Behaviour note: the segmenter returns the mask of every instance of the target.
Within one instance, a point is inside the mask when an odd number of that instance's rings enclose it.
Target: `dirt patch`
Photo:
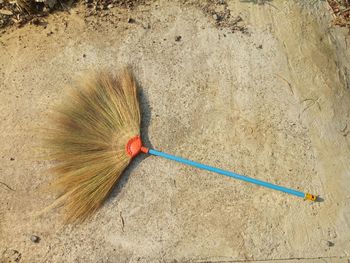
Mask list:
[[[43,18],[47,16],[54,10],[62,10],[63,2],[61,3],[61,7],[58,6],[58,3],[52,2],[53,0],[47,2],[41,1],[39,2],[35,1],[21,0],[15,1],[1,0],[0,7],[0,29],[13,25],[20,27],[27,23],[31,21],[35,25],[43,23]]]
[[[67,0],[20,0],[14,1],[4,0],[0,0],[0,29],[13,25],[20,27],[29,22],[35,25],[41,25],[45,27],[47,23],[45,18],[52,12],[63,11],[68,11],[74,6],[82,4],[85,8],[81,9],[85,16],[98,16],[103,17],[113,13],[108,9],[119,8],[123,8],[131,10],[138,6],[147,2],[147,0],[85,0],[81,1]],[[218,28],[228,28],[232,32],[239,31],[244,33],[248,32],[247,28],[244,23],[243,18],[239,15],[232,15],[226,0],[207,0],[203,1],[193,0],[184,0],[183,4],[198,6],[206,14],[212,19]],[[348,0],[327,0],[333,11],[334,17],[332,21],[333,25],[350,28],[350,5]],[[271,0],[241,0],[241,2],[262,5],[268,4],[274,7]]]
[[[333,11],[334,16],[333,23],[335,25],[343,27],[347,27],[349,30],[349,35],[350,33],[350,1],[348,0],[328,0],[328,2]]]
[[[197,6],[199,8],[211,19],[214,21],[215,25],[219,28],[224,28],[229,29],[231,33],[238,31],[243,33],[247,33],[248,31],[241,16],[236,14],[235,15],[231,14],[231,10],[228,7],[227,1],[223,0],[208,0],[204,1],[184,1],[185,4]]]
[[[106,10],[116,7],[132,10],[140,4],[144,4],[147,0],[86,0],[79,2],[72,0],[20,0],[14,1],[4,0],[0,0],[0,29],[13,25],[20,27],[29,22],[35,25],[42,25],[46,26],[47,23],[45,18],[50,14],[54,12],[68,12],[74,6],[81,4],[86,8],[85,13],[91,15],[102,15],[106,13]]]

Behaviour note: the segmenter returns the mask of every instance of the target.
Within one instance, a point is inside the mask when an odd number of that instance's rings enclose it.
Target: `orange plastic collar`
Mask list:
[[[131,138],[126,145],[126,151],[128,155],[132,158],[133,158],[141,152],[148,153],[148,148],[142,146],[142,142],[140,136],[136,136],[132,138]]]

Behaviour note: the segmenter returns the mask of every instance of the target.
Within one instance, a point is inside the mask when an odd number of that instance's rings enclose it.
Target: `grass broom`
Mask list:
[[[152,149],[144,148],[140,136],[140,123],[141,119],[137,93],[136,83],[132,75],[128,70],[124,69],[114,76],[104,72],[96,73],[83,82],[72,92],[71,96],[55,109],[55,115],[53,119],[55,128],[48,130],[46,136],[50,159],[54,161],[53,171],[56,176],[51,186],[60,193],[55,202],[55,206],[64,206],[66,222],[75,222],[82,221],[94,213],[103,203],[120,177],[123,171],[134,157],[140,153],[149,154],[162,157],[185,164],[238,179],[255,184],[294,195],[308,200],[315,201],[317,196],[262,181],[178,157]]]

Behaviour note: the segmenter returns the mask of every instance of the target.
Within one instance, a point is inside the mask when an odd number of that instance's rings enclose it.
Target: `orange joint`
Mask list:
[[[128,141],[126,145],[126,153],[132,158],[139,154],[141,151],[142,146],[142,142],[140,136],[135,136]]]
[[[146,153],[150,152],[148,151],[150,150],[146,147],[142,146],[141,148],[141,152]]]

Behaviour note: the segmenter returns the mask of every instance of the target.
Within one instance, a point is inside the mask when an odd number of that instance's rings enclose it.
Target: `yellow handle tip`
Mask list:
[[[306,193],[304,198],[305,200],[316,201],[317,200],[317,196],[315,195],[309,194],[311,193]]]

